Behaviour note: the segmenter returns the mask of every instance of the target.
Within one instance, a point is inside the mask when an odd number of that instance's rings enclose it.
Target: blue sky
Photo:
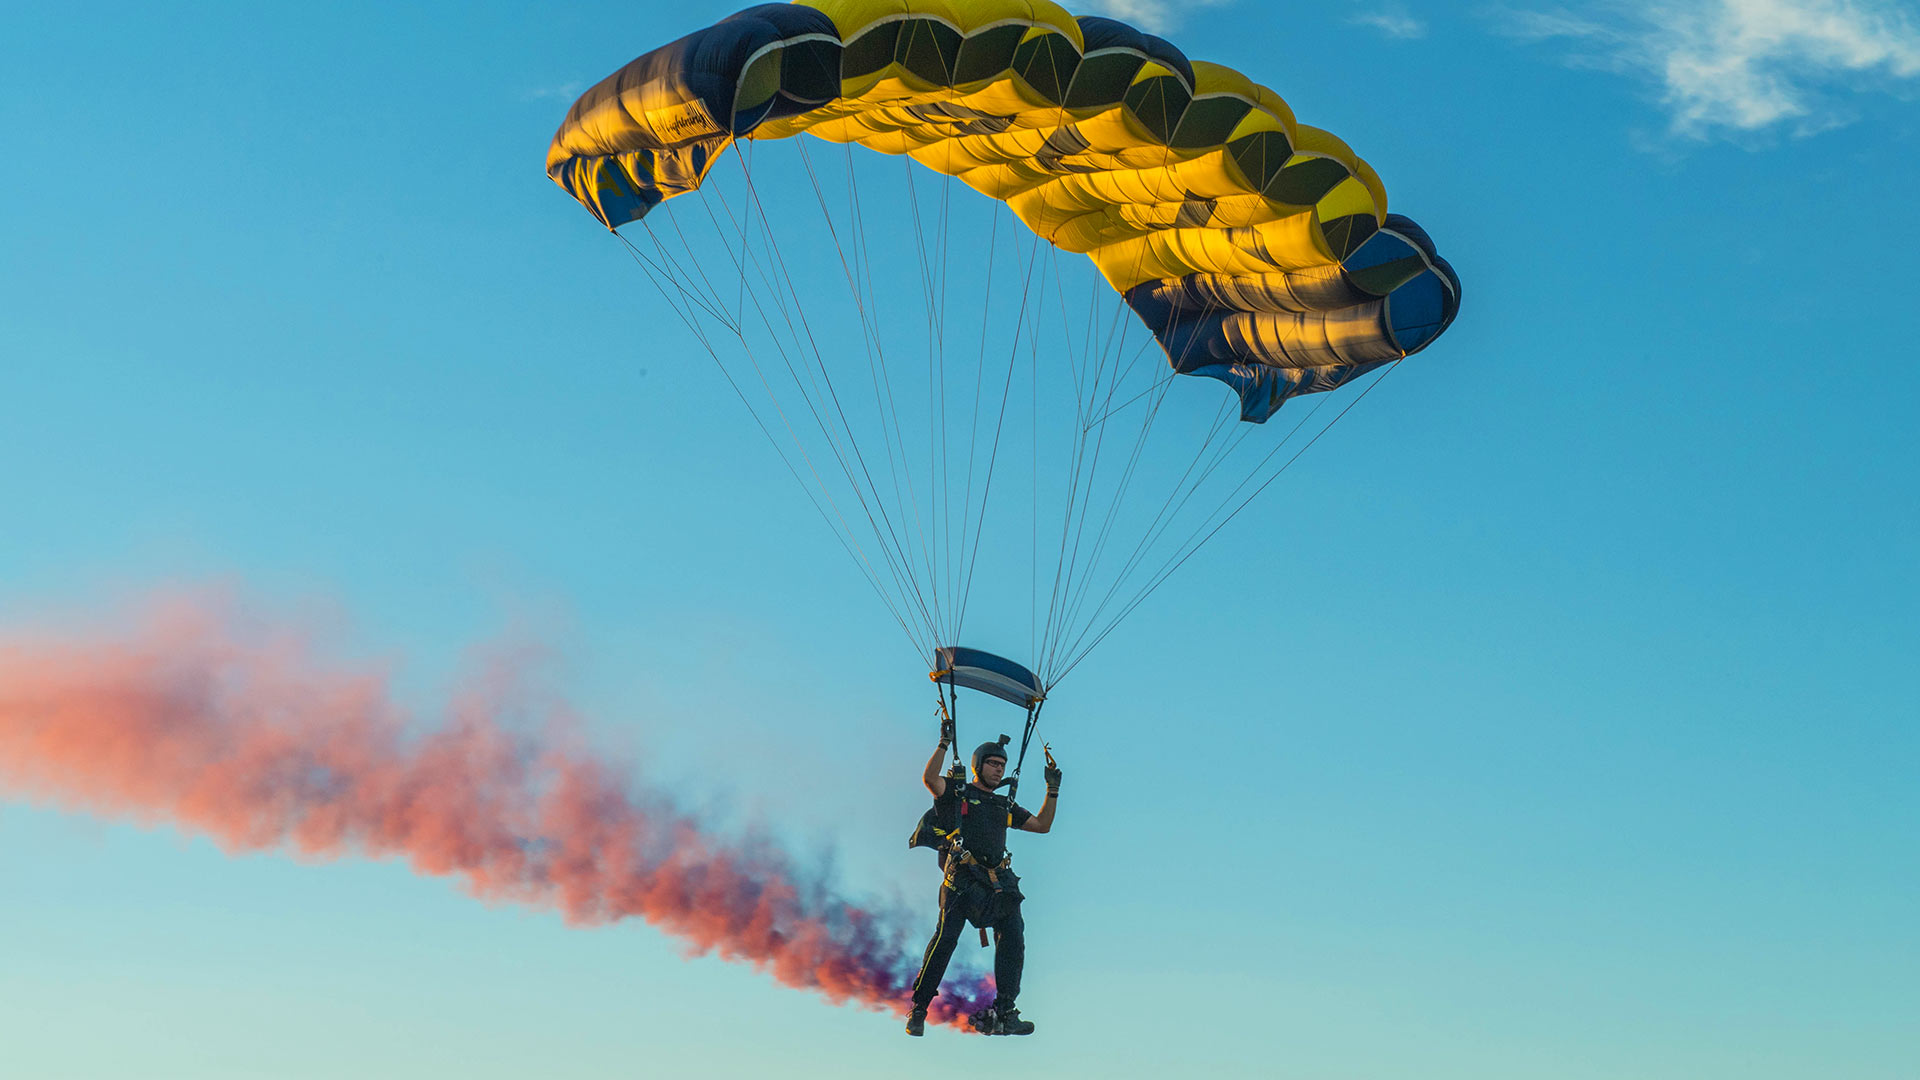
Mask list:
[[[1802,1],[1282,8],[1113,1],[1105,8],[1268,83],[1308,122],[1346,137],[1460,272],[1467,302],[1449,335],[1388,380],[1089,658],[1047,708],[1046,729],[1069,773],[1058,826],[1018,847],[1028,886],[1030,1040],[905,1040],[892,1019],[830,1006],[636,925],[569,930],[551,913],[485,905],[394,863],[226,856],[201,838],[6,799],[0,812],[0,1039],[20,1076],[701,1075],[1093,1074],[1389,1078],[1910,1076],[1920,987],[1914,850],[1920,497],[1908,253],[1920,237],[1910,186],[1920,166],[1920,18],[1909,5]],[[900,850],[934,731],[924,672],[712,368],[613,241],[540,172],[546,142],[574,95],[636,54],[725,15],[733,5],[336,5],[323,9],[24,4],[0,48],[0,193],[0,624],[10,635],[78,621],[107,633],[125,601],[168,586],[236,588],[274,617],[323,622],[342,653],[396,666],[402,695],[431,717],[470,648],[504,634],[542,639],[593,735],[726,830],[764,821],[799,852],[829,851],[849,894],[932,901],[930,860]]]

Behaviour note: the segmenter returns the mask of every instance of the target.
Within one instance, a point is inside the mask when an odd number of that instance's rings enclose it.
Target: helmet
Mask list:
[[[997,757],[1005,763],[1010,760],[1006,749],[1011,737],[1003,734],[995,741],[981,744],[972,754],[972,767],[977,779],[982,765],[988,758]]]

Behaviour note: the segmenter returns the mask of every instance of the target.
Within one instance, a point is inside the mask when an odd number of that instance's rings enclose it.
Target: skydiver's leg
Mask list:
[[[1012,1009],[1020,989],[1025,956],[1024,921],[1020,908],[1016,903],[1010,914],[997,925],[997,944],[995,952],[996,1009]]]
[[[941,890],[939,921],[926,949],[922,966],[913,986],[912,1002],[917,1007],[926,1007],[936,995],[960,936],[966,924],[956,893],[943,885]]]

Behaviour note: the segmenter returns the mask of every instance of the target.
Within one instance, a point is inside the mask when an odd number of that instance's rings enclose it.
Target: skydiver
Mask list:
[[[940,768],[953,739],[951,724],[943,724],[941,739],[923,773],[923,783],[936,800],[929,818],[951,822],[957,817],[959,843],[944,854],[945,875],[940,891],[938,920],[913,987],[912,1003],[905,1029],[910,1036],[923,1036],[928,1008],[936,994],[966,922],[982,929],[995,931],[995,1002],[969,1019],[973,1027],[985,1034],[1024,1035],[1034,1032],[1034,1023],[1021,1019],[1015,1005],[1024,963],[1024,920],[1019,907],[1023,898],[1005,846],[1009,827],[1041,835],[1051,831],[1062,773],[1049,752],[1044,773],[1046,797],[1037,813],[1032,813],[996,791],[1005,781],[1007,762],[1006,736],[977,748],[972,755],[973,779],[963,787],[949,783]]]

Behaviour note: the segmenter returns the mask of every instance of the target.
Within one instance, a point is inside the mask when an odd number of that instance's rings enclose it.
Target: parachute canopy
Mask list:
[[[1382,181],[1340,138],[1298,122],[1281,96],[1231,68],[1188,59],[1175,45],[1112,19],[1074,16],[1046,0],[819,0],[812,4],[760,4],[641,56],[585,93],[572,107],[547,152],[547,173],[610,229],[641,218],[664,201],[697,188],[732,141],[808,135],[910,158],[1006,204],[1030,230],[1060,249],[1086,254],[1156,337],[1176,372],[1217,378],[1239,394],[1241,419],[1263,423],[1292,395],[1326,391],[1428,346],[1458,312],[1460,284],[1424,230],[1389,212]]]

